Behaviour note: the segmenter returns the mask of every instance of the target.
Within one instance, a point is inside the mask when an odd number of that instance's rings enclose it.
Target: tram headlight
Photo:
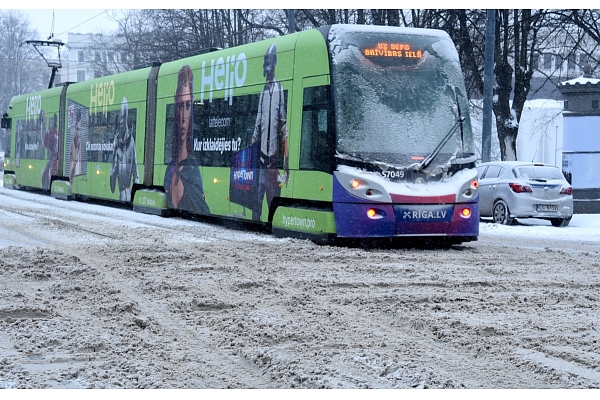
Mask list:
[[[478,191],[478,187],[479,185],[477,180],[473,180],[469,182],[469,186],[465,188],[463,186],[462,196],[466,199],[470,199],[476,195]]]
[[[386,216],[386,215],[385,211],[379,209],[373,208],[369,208],[366,213],[369,218],[372,219],[380,219]]]

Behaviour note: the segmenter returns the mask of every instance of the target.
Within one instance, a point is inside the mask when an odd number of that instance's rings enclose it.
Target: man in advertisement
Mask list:
[[[110,187],[112,192],[115,192],[116,181],[118,180],[119,192],[121,201],[131,201],[131,189],[133,184],[139,183],[139,179],[136,154],[135,143],[132,131],[129,130],[128,123],[128,100],[123,96],[118,122],[117,133],[114,140],[113,147],[113,160],[110,175]]]
[[[261,220],[263,198],[266,194],[268,206],[272,203],[273,198],[279,196],[281,192],[278,178],[282,151],[284,157],[283,168],[286,173],[286,185],[289,178],[289,162],[288,133],[286,123],[286,113],[285,94],[280,84],[275,78],[275,68],[277,61],[277,53],[276,46],[273,42],[264,56],[263,73],[267,82],[260,96],[256,121],[251,143],[260,142],[259,171],[259,184],[256,210],[253,210],[253,220]]]

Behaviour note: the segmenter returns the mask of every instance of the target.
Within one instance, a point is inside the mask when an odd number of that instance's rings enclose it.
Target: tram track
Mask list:
[[[118,241],[123,236],[103,233],[96,230],[80,227],[84,224],[103,223],[102,219],[111,226],[119,226],[119,220],[124,227],[118,231],[122,232],[126,230],[125,224],[142,229],[158,229],[177,234],[185,229],[187,234],[194,233],[200,240],[222,240],[234,243],[255,243],[258,237],[268,241],[287,240],[285,239],[278,239],[260,231],[250,232],[240,224],[238,227],[225,226],[221,222],[208,220],[203,222],[198,216],[191,219],[179,216],[169,217],[163,217],[138,213],[131,210],[103,205],[90,205],[75,201],[66,201],[24,192],[4,190],[0,190],[0,195],[20,201],[18,207],[4,206],[2,210],[41,221],[46,221],[57,226],[57,229],[66,228]],[[64,215],[67,208],[69,212],[69,219],[77,218],[78,222],[68,222]],[[251,234],[251,238],[243,239],[246,234]],[[109,221],[114,219],[118,220],[116,225]],[[52,212],[55,216],[45,215]]]
[[[66,222],[57,218],[42,216],[37,213],[31,212],[25,212],[12,210],[8,210],[4,209],[3,211],[9,213],[15,214],[26,217],[30,218],[33,220],[39,220],[48,222],[52,224],[56,225],[57,229],[60,230],[67,228],[77,231],[86,233],[110,239],[118,240],[119,237],[111,235],[107,235],[102,233],[93,231],[88,229],[82,228],[74,224]]]

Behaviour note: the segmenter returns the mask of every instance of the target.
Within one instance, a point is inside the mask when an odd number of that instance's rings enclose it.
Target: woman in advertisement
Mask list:
[[[45,189],[50,189],[51,181],[52,176],[57,174],[58,170],[58,139],[57,122],[58,118],[56,114],[50,119],[50,129],[44,129],[45,121],[42,126],[43,143],[49,154],[46,166],[42,174],[42,187]]]
[[[197,161],[193,153],[193,74],[190,67],[186,65],[179,70],[177,87],[175,95],[175,109],[172,138],[171,157],[165,176],[164,185],[167,196],[169,207],[188,211],[200,214],[211,214],[204,195],[202,179]]]

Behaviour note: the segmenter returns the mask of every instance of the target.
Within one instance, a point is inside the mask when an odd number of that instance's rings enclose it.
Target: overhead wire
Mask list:
[[[103,10],[102,12],[84,21],[77,25],[70,28],[65,31],[58,34],[56,35],[59,36],[65,34],[82,25],[104,14],[108,12],[108,10]],[[52,29],[53,32],[54,28],[54,26]]]

